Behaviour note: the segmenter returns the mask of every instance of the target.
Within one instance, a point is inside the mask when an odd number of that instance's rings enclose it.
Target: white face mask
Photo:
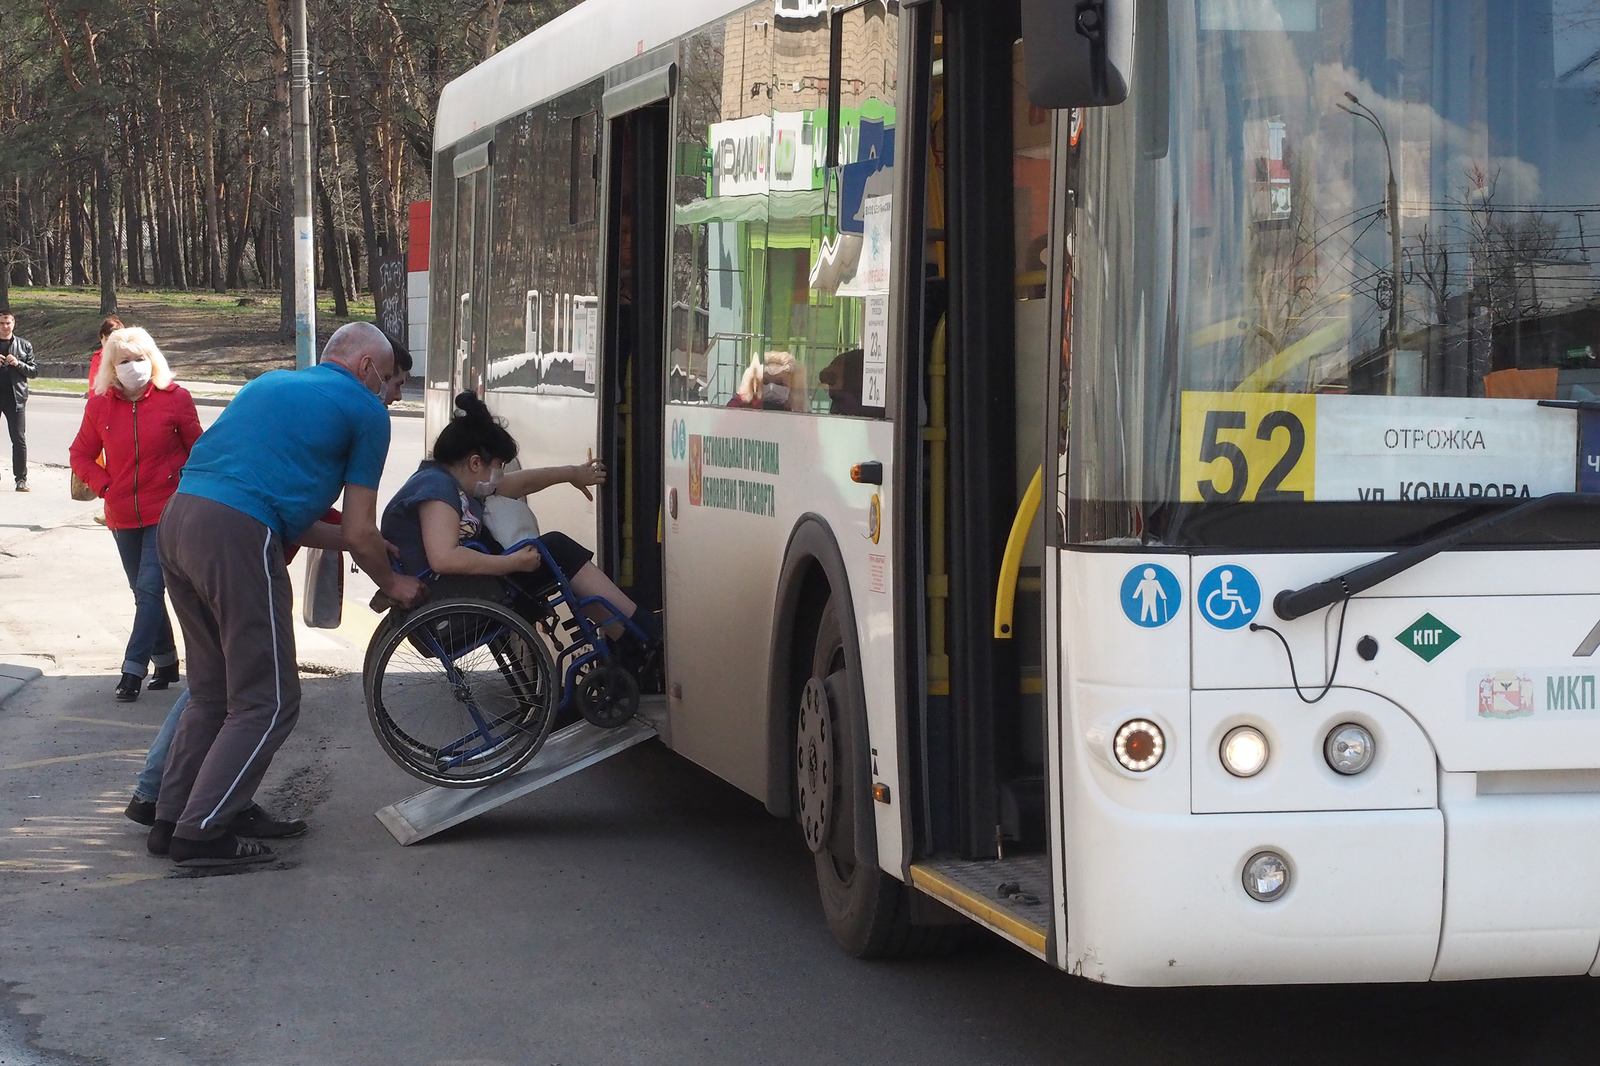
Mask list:
[[[479,499],[485,499],[496,494],[504,472],[503,465],[491,465],[489,476],[489,480],[477,482],[473,495]]]
[[[118,364],[115,369],[116,376],[124,388],[132,393],[143,390],[151,381],[152,369],[148,359],[137,359]]]

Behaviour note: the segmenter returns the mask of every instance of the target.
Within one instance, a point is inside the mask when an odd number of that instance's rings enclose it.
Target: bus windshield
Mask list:
[[[1074,208],[1063,496],[1069,541],[1190,547],[1360,547],[1411,543],[1467,511],[1581,487],[1586,414],[1537,402],[1600,398],[1600,158],[1600,0],[1141,0],[1133,85],[1127,105],[1087,113],[1067,177]],[[1590,522],[1573,521],[1570,531],[1542,529],[1544,540],[1600,541]],[[1530,533],[1509,523],[1496,542],[1524,542]]]

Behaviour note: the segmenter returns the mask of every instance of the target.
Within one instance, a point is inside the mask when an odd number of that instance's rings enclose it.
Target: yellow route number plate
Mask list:
[[[1316,395],[1185,391],[1181,400],[1181,501],[1190,502],[1307,501],[1314,499]]]

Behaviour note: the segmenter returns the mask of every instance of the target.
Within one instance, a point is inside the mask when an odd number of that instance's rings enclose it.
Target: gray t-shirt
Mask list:
[[[384,509],[381,526],[384,537],[400,549],[400,569],[407,575],[418,576],[429,570],[418,511],[423,503],[436,500],[450,505],[460,517],[459,542],[486,541],[487,535],[483,528],[483,510],[481,501],[471,498],[442,466],[431,460],[425,460]]]

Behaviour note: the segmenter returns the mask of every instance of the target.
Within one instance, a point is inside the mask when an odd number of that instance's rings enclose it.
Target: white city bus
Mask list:
[[[556,490],[537,498],[542,523],[588,541],[624,588],[667,620],[664,743],[802,825],[831,931],[860,956],[927,950],[970,919],[1070,973],[1129,985],[1438,979],[1594,973],[1600,940],[1599,521],[1581,491],[1600,483],[1600,276],[1587,243],[1600,237],[1600,25],[1579,0],[866,0],[834,6],[803,0],[589,0],[446,87],[435,132],[428,422],[431,439],[461,388],[481,390],[535,463],[603,456],[614,476],[596,503]]]

